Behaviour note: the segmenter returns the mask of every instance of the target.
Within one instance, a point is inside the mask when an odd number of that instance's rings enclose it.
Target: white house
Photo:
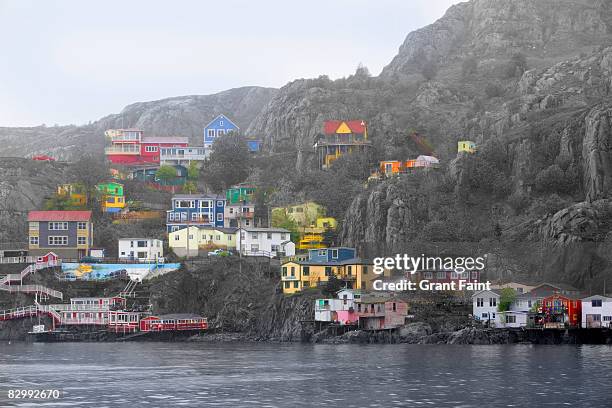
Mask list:
[[[239,228],[237,236],[237,247],[242,255],[249,256],[266,256],[271,258],[281,256],[291,256],[295,255],[295,245],[290,239],[290,231],[282,228]]]
[[[581,299],[582,305],[582,315],[581,326],[584,328],[588,328],[611,327],[612,319],[612,298],[599,295],[595,295]]]
[[[474,319],[493,325],[499,324],[500,322],[498,315],[498,306],[500,298],[500,294],[498,290],[491,290],[487,291],[480,291],[472,295],[473,305],[473,313]]]
[[[162,241],[158,239],[142,238],[123,238],[118,240],[118,255],[119,259],[134,260],[144,262],[156,262],[163,258],[163,245]]]
[[[326,322],[335,322],[342,325],[352,324],[356,324],[359,317],[357,313],[355,313],[355,301],[361,299],[361,292],[350,289],[342,289],[336,293],[337,298],[333,299],[319,299],[315,300],[315,321]]]

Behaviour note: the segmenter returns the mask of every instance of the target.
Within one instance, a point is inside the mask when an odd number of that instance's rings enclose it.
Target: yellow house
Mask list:
[[[87,195],[85,194],[83,186],[76,184],[63,184],[57,186],[57,195],[64,197],[69,197],[70,201],[70,205],[76,207],[82,207],[86,206],[87,202]]]
[[[109,213],[116,213],[121,211],[125,206],[125,197],[123,196],[106,195],[102,197],[101,203],[102,211]]]
[[[471,154],[476,152],[476,145],[474,142],[470,141],[459,141],[458,144],[458,152],[466,152]]]
[[[273,227],[278,227],[278,225],[274,225],[275,221],[282,220],[285,215],[296,223],[300,227],[304,228],[316,224],[317,219],[325,216],[325,208],[313,201],[304,203],[285,207],[277,207],[272,209],[272,217]]]
[[[206,252],[216,249],[221,249],[236,250],[236,239],[238,228],[204,227],[191,226],[169,233],[169,246],[177,256],[183,257],[197,256],[202,252]]]
[[[328,282],[330,277],[334,275],[343,282],[343,286],[350,289],[360,289],[367,290],[372,288],[371,281],[380,276],[373,274],[373,263],[357,258],[355,248],[334,247],[325,249],[311,249],[308,253],[308,259],[302,260],[291,260],[281,264],[281,282],[284,294],[292,294],[308,288],[315,288]]]
[[[323,234],[319,233],[305,233],[298,243],[297,248],[302,250],[326,248],[326,246],[323,242]]]

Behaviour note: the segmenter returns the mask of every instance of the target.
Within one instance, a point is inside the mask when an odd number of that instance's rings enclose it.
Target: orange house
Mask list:
[[[407,160],[405,165],[407,169],[408,168],[412,168],[416,167],[416,159],[412,159],[414,160]]]
[[[380,172],[388,176],[398,174],[405,171],[403,164],[403,162],[399,161],[381,161],[380,164]]]
[[[556,294],[543,298],[541,305],[541,310],[544,317],[544,323],[558,323],[567,324],[573,327],[580,326],[581,318],[581,300],[577,297],[567,296]]]

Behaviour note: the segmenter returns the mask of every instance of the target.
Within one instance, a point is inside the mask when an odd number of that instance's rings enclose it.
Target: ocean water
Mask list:
[[[234,407],[402,407],[612,407],[612,346],[541,346],[519,345],[480,346],[462,345],[334,345],[238,343],[4,343],[0,347],[0,406],[99,407],[174,407],[179,406]],[[8,399],[8,391],[18,389],[59,389],[61,398],[45,400]]]

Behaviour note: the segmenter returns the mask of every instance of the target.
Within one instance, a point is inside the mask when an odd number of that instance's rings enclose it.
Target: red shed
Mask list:
[[[59,264],[59,259],[58,255],[53,252],[50,252],[43,256],[39,256],[37,259],[36,264],[39,265],[55,266]]]
[[[50,156],[46,155],[37,155],[32,157],[32,160],[39,161],[55,161],[56,159]]]

